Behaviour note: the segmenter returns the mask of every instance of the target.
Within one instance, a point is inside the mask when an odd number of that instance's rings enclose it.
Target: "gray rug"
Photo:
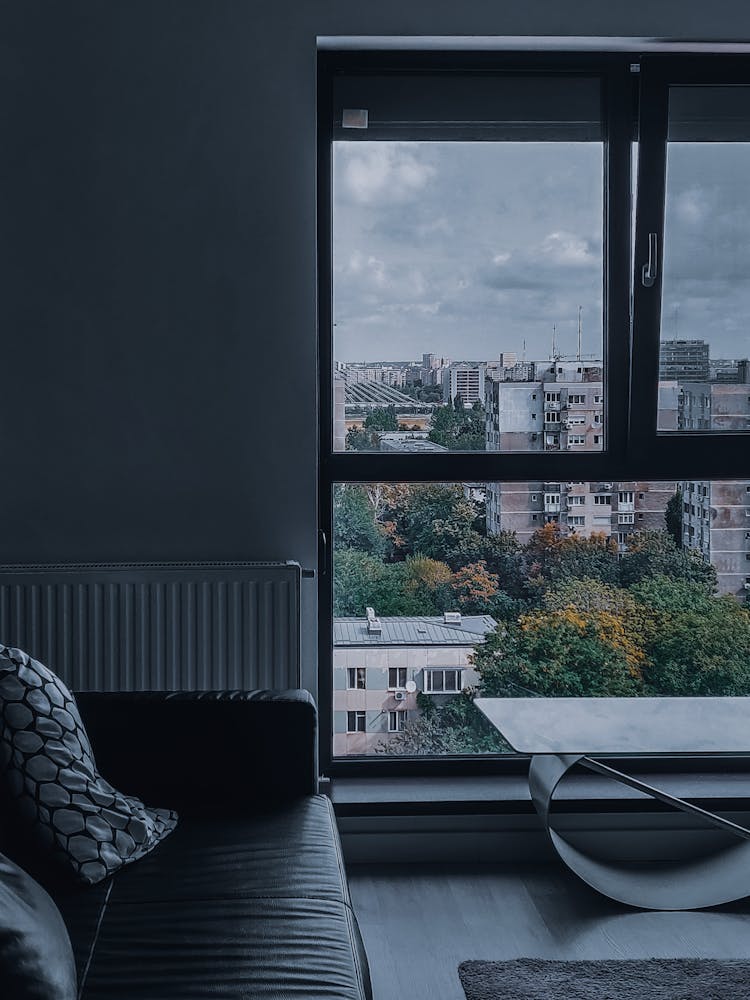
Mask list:
[[[607,961],[550,961],[534,959],[518,959],[504,962],[468,961],[459,965],[459,975],[467,1000],[750,1000],[750,960],[662,959]]]

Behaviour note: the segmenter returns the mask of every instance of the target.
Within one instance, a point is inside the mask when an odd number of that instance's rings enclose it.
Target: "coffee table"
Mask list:
[[[693,909],[732,901],[750,895],[750,830],[648,784],[598,760],[596,756],[691,755],[733,755],[750,753],[750,697],[718,697],[714,698],[477,698],[474,703],[517,752],[531,755],[529,782],[531,798],[558,855],[579,877],[606,896],[645,909]],[[576,763],[625,784],[737,836],[737,842],[709,856],[668,864],[632,864],[601,860],[572,845],[552,826],[550,812],[553,796],[561,780]]]

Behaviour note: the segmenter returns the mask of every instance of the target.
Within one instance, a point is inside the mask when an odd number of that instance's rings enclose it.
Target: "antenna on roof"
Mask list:
[[[577,360],[580,361],[582,354],[582,307],[583,306],[579,305],[578,310],[578,341]]]
[[[553,324],[552,329],[552,345],[551,360],[555,361],[556,353],[556,324]]]

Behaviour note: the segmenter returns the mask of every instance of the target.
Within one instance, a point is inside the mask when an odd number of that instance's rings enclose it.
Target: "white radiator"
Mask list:
[[[300,565],[290,562],[229,562],[0,565],[0,643],[21,648],[53,669],[74,691],[255,689],[300,687]]]

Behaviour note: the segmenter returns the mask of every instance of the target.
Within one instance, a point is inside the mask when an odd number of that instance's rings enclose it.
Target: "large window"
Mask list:
[[[743,315],[750,236],[747,169],[750,63],[570,57],[392,58],[337,56],[323,67],[320,81],[321,367],[321,508],[326,539],[321,631],[323,758],[497,756],[507,748],[472,710],[475,694],[750,694],[750,675],[733,653],[750,648],[747,432],[750,428],[750,343]],[[687,637],[700,621],[710,623],[703,652],[714,673],[699,670]],[[360,695],[345,681],[355,662],[367,664],[367,709],[361,721]]]

